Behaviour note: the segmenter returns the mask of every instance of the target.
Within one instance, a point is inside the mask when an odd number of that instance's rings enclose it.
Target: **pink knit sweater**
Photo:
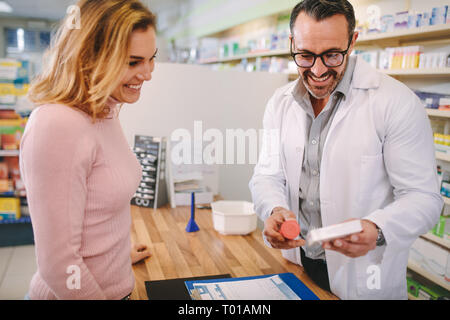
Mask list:
[[[37,271],[31,281],[29,292],[30,299],[121,299],[133,291],[134,281],[130,257],[131,242],[130,237],[131,218],[130,213],[130,200],[137,188],[141,177],[141,169],[124,136],[118,117],[117,102],[110,97],[108,104],[111,108],[110,118],[93,123],[85,113],[63,105],[54,104],[41,106],[35,109],[29,119],[21,143],[20,162],[22,177],[25,184],[34,233],[37,262]]]

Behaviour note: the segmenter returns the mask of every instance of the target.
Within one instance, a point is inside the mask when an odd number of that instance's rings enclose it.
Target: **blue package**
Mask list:
[[[409,29],[416,28],[417,26],[417,14],[413,13],[412,13],[408,15],[408,27]]]
[[[431,14],[430,25],[437,25],[444,24],[446,21],[447,10],[448,6],[444,6],[440,7],[437,7],[433,8]]]

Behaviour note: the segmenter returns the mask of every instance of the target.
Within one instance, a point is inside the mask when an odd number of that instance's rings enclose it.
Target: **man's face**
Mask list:
[[[308,51],[309,53],[320,54],[329,50],[344,51],[347,49],[349,43],[347,21],[344,15],[335,15],[321,21],[317,21],[302,11],[297,17],[293,31],[292,38],[292,49],[293,53]],[[317,99],[325,99],[329,97],[343,77],[349,56],[353,48],[357,35],[355,34],[344,62],[341,66],[331,68],[326,66],[320,58],[317,58],[314,65],[309,68],[298,67],[299,74],[305,86],[310,94]]]

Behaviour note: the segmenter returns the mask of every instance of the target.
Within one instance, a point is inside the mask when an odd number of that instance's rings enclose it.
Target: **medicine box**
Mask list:
[[[20,141],[23,134],[27,119],[0,119],[0,129],[1,145],[1,149],[6,150],[18,150],[20,146]]]
[[[437,286],[426,286],[422,284],[420,284],[418,291],[418,298],[424,300],[446,300],[450,298],[449,292],[442,288],[436,285]]]
[[[419,283],[411,278],[412,277],[407,277],[407,289],[409,294],[415,297],[418,297],[420,285],[420,283]]]
[[[432,233],[437,236],[443,238],[449,239],[450,229],[450,217],[446,216],[441,216],[439,221],[432,230]]]
[[[19,219],[21,215],[20,214],[20,199],[18,198],[0,198],[0,220],[9,219]]]
[[[29,61],[12,59],[0,59],[0,82],[9,82],[20,83],[24,84],[30,82],[30,65]]]
[[[16,103],[17,97],[25,96],[27,93],[29,88],[29,84],[20,83],[14,82],[16,83],[10,83],[0,82],[0,104],[14,105]]]

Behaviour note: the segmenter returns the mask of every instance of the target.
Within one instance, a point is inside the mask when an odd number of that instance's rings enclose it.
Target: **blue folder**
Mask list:
[[[295,294],[303,300],[320,300],[309,288],[292,273],[283,273],[279,274],[274,274],[258,276],[249,277],[231,278],[221,279],[201,280],[185,281],[186,288],[191,296],[194,288],[193,284],[209,283],[220,282],[239,281],[246,280],[258,279],[270,277],[277,275],[283,280],[285,284],[289,286],[291,290],[295,292]]]

